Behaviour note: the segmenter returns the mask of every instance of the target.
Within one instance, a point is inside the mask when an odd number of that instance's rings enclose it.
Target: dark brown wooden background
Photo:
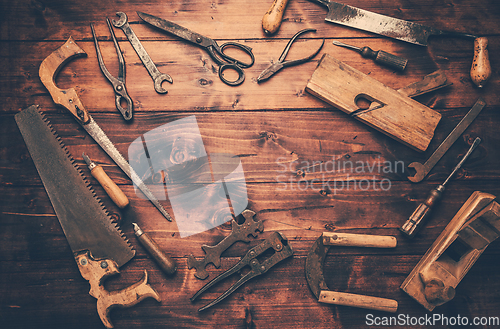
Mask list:
[[[0,6],[0,315],[1,328],[101,328],[94,298],[88,295],[89,284],[81,277],[45,191],[14,120],[15,113],[33,104],[38,104],[86,174],[90,176],[79,155],[83,152],[102,165],[132,201],[129,209],[122,211],[115,207],[95,180],[90,180],[99,197],[118,221],[138,255],[121,269],[121,276],[108,280],[107,289],[114,290],[138,281],[147,268],[151,283],[163,300],[160,304],[149,298],[133,308],[112,310],[111,319],[117,328],[219,327],[366,328],[365,315],[388,316],[384,313],[319,304],[308,289],[304,273],[305,258],[312,243],[324,231],[395,235],[399,243],[395,250],[339,248],[330,251],[325,267],[329,289],[397,299],[400,306],[397,314],[419,317],[430,314],[398,288],[402,282],[463,203],[476,190],[500,195],[499,102],[500,5],[497,0],[349,0],[350,5],[439,28],[488,36],[493,75],[485,89],[476,89],[468,76],[473,53],[473,41],[453,38],[436,38],[425,48],[324,22],[326,8],[305,0],[290,0],[280,31],[273,38],[263,35],[261,19],[273,1],[225,1],[100,1],[2,0]],[[295,252],[294,257],[285,261],[261,277],[253,279],[220,304],[201,314],[196,310],[236,282],[234,277],[203,295],[194,305],[188,300],[204,283],[187,270],[186,255],[203,256],[202,244],[214,245],[230,232],[224,227],[181,239],[174,223],[168,223],[150,203],[136,197],[130,181],[66,111],[55,106],[38,77],[38,68],[43,59],[62,45],[71,35],[89,57],[76,59],[63,68],[56,80],[59,88],[75,87],[89,112],[123,154],[136,137],[158,126],[192,114],[196,115],[207,153],[230,153],[240,155],[247,182],[249,206],[264,223],[265,233],[249,244],[237,243],[224,254],[221,270],[209,266],[210,278],[227,269],[272,231],[279,230],[287,236]],[[454,85],[439,91],[416,98],[444,116],[427,151],[420,154],[360,123],[303,91],[322,53],[328,53],[393,88],[401,88],[440,68]],[[345,189],[323,196],[321,182],[302,190],[297,188],[299,179],[346,180],[346,173],[295,176],[302,163],[337,159],[372,163],[377,161],[402,162],[425,161],[480,96],[489,104],[421,184],[411,184],[406,178],[409,172],[385,173],[349,173],[353,179],[389,179],[392,187],[387,191]],[[153,91],[153,82],[121,30],[115,29],[126,62],[128,91],[135,104],[134,122],[126,124],[115,108],[113,90],[99,70],[89,24],[94,22],[107,68],[116,75],[116,56],[104,18],[115,18],[116,11],[126,12],[133,28],[161,72],[171,74],[175,83],[163,85],[170,91],[164,96]],[[214,62],[203,50],[147,27],[136,15],[137,10],[161,16],[215,39],[241,42],[253,48],[256,63],[246,71],[246,81],[239,87],[226,86],[218,79]],[[455,299],[434,311],[447,317],[500,317],[500,245],[497,241],[488,248],[457,288]],[[420,235],[413,242],[404,238],[397,231],[428,191],[443,181],[477,135],[484,140],[449,185],[443,200]],[[261,71],[278,58],[290,37],[303,28],[317,28],[317,32],[304,35],[293,47],[289,59],[307,56],[326,37],[325,47],[312,62],[284,70],[261,85],[255,81]],[[138,222],[178,263],[178,272],[171,278],[163,274],[133,236],[131,222]],[[352,51],[331,45],[331,39],[387,51],[410,59],[406,72],[400,74],[376,65]],[[291,181],[283,191],[277,180],[278,174]],[[282,173],[278,158],[292,170]],[[168,201],[162,203],[171,212]]]

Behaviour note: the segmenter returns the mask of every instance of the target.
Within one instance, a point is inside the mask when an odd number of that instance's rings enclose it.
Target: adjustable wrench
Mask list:
[[[128,22],[127,15],[122,12],[118,12],[115,14],[121,18],[118,21],[112,20],[114,26],[121,29],[127,37],[139,57],[148,71],[153,80],[154,84],[155,91],[160,94],[168,93],[168,91],[162,87],[162,82],[167,81],[173,84],[173,81],[170,75],[162,73],[159,71],[142,45],[136,35],[131,28]]]
[[[435,165],[473,121],[485,106],[486,102],[480,97],[471,109],[463,118],[454,129],[434,152],[424,164],[418,162],[414,162],[408,165],[409,168],[414,168],[416,172],[413,176],[408,176],[408,178],[411,182],[416,183],[421,182]]]

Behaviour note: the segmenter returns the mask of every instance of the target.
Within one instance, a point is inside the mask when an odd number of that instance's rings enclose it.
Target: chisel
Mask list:
[[[397,56],[381,50],[374,51],[370,48],[366,46],[362,48],[350,45],[349,45],[335,40],[331,42],[335,45],[347,48],[352,49],[360,53],[362,57],[367,58],[374,60],[374,62],[390,67],[399,71],[404,71],[408,62],[408,60],[404,58]]]
[[[430,213],[431,209],[439,202],[445,189],[445,186],[455,173],[460,169],[462,165],[474,150],[478,146],[481,141],[480,137],[477,137],[468,151],[464,156],[461,161],[457,164],[451,173],[443,183],[431,191],[424,202],[420,204],[405,223],[400,229],[400,231],[409,237],[414,237],[417,233],[423,223]]]
[[[104,189],[108,195],[119,208],[124,208],[130,203],[127,197],[119,187],[114,183],[101,166],[95,163],[83,152],[82,156],[88,167],[90,171],[92,176],[97,180]]]

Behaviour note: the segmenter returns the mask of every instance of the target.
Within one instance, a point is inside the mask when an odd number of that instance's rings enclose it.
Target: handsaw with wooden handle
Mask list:
[[[102,130],[93,119],[84,107],[75,90],[71,88],[64,90],[58,88],[55,84],[55,79],[58,73],[67,62],[78,56],[85,56],[86,52],[76,44],[71,36],[65,44],[51,54],[41,63],[39,71],[40,79],[47,89],[52,97],[55,103],[62,106],[71,112],[77,121],[101,147],[155,206],[163,215],[167,220],[172,221],[170,216],[163,207],[154,195],[144,183]]]
[[[108,213],[87,182],[59,138],[34,105],[15,115],[15,119],[37,169],[74,256],[82,276],[89,281],[91,287],[89,294],[97,299],[97,305],[98,313],[105,326],[109,328],[113,327],[109,319],[109,310],[116,306],[126,307],[134,305],[145,298],[150,297],[160,301],[160,297],[148,284],[146,271],[143,279],[131,286],[118,291],[108,292],[102,284],[106,277],[119,273],[119,268],[134,257],[135,252],[116,225],[112,221]]]
[[[414,22],[399,19],[387,16],[328,0],[308,0],[314,2],[319,3],[327,7],[329,11],[325,20],[334,23],[374,33],[418,45],[427,46],[429,37],[438,35],[471,38],[475,40],[473,62],[470,73],[473,82],[479,87],[483,87],[491,75],[491,70],[487,47],[488,40],[484,37],[479,37],[470,34],[440,30],[436,28],[422,25]]]

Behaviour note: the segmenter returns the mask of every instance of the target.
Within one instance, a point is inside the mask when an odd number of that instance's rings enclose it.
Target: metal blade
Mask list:
[[[327,253],[330,247],[323,245],[323,238],[321,235],[314,243],[311,248],[306,259],[305,270],[306,279],[309,287],[312,293],[319,299],[320,291],[325,290],[329,290],[324,279],[323,270],[323,264]]]
[[[423,46],[427,46],[429,36],[434,35],[446,35],[473,38],[477,37],[469,34],[454,32],[443,31],[435,28],[426,26],[416,23],[382,15],[347,5],[326,0],[310,0],[328,5],[329,11],[325,20],[334,23],[374,33],[388,37],[419,45]]]
[[[170,21],[165,20],[152,15],[137,11],[139,17],[147,23],[160,29],[167,32],[179,37],[187,41],[189,41],[199,46],[207,47],[213,44],[213,40],[190,30]]]
[[[89,186],[89,184],[75,164],[69,153],[48,123],[34,105],[14,116],[23,137],[50,199],[57,216],[71,248],[75,255],[83,251],[90,251],[94,259],[112,259],[120,267],[134,257],[135,252],[117,227],[112,221],[104,207]]]
[[[172,221],[170,216],[153,194],[136,173],[127,161],[116,148],[99,126],[95,122],[89,114],[90,119],[89,123],[83,124],[81,125],[89,134],[115,162],[123,171],[144,194],[163,215],[167,220]]]

